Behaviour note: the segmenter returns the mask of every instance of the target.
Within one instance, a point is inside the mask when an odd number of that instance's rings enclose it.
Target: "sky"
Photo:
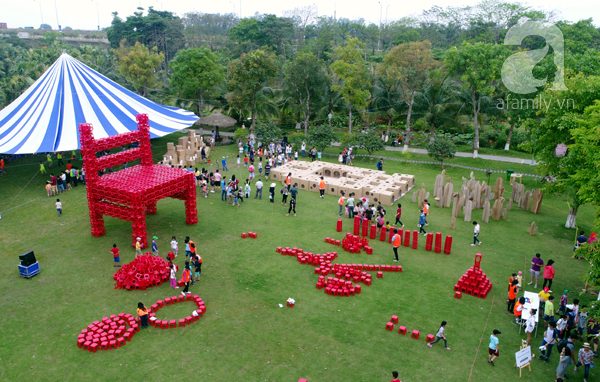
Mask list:
[[[30,26],[37,28],[44,22],[57,29],[57,18],[63,28],[69,26],[74,29],[91,30],[110,26],[112,12],[117,11],[122,18],[132,14],[139,5],[146,9],[151,6],[158,10],[167,10],[182,16],[187,12],[194,11],[206,13],[227,13],[234,12],[239,15],[246,17],[259,13],[272,13],[281,16],[283,11],[299,6],[317,4],[319,16],[326,15],[333,16],[335,10],[337,18],[363,18],[368,21],[376,23],[396,20],[406,16],[417,15],[435,5],[442,7],[472,5],[476,4],[478,0],[428,0],[404,2],[385,0],[324,0],[316,2],[312,0],[296,0],[292,2],[277,0],[226,0],[209,2],[184,0],[19,0],[0,0],[0,22],[6,22],[9,28],[16,28]],[[536,9],[558,11],[564,20],[575,21],[596,16],[600,20],[600,0],[574,0],[568,2],[563,0],[531,0],[522,2]],[[599,20],[594,20],[594,25],[600,25]]]

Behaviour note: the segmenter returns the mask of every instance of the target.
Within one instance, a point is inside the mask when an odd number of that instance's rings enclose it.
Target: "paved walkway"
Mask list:
[[[491,155],[487,155],[479,154],[478,157],[479,159],[490,160],[500,162],[515,163],[520,164],[535,165],[536,163],[532,158],[531,160],[518,158],[501,156]],[[409,148],[408,151],[412,153],[423,154],[427,154],[427,150],[423,149]],[[385,146],[385,151],[395,151],[399,152],[403,151],[403,147],[397,147]],[[456,157],[472,158],[472,153],[456,152]],[[227,132],[220,132],[220,135],[228,137],[232,137],[235,133]],[[339,146],[342,144],[338,142],[334,142],[332,146]],[[205,129],[205,135],[207,132]]]

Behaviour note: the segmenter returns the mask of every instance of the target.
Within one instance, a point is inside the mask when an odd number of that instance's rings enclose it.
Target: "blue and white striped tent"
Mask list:
[[[152,138],[159,137],[191,126],[198,118],[194,113],[176,108],[160,105],[126,89],[93,70],[64,52],[59,58],[44,74],[15,101],[0,111],[0,153],[24,154],[29,153],[67,151],[79,148],[78,127],[79,123],[93,123],[95,138],[107,137],[137,129],[135,114],[147,113],[150,121],[150,130]]]

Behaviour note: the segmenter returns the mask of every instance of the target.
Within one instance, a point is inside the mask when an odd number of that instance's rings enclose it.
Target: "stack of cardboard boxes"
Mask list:
[[[202,136],[196,135],[194,131],[188,131],[188,135],[184,137],[179,138],[178,143],[176,146],[171,142],[167,143],[167,153],[163,157],[161,164],[165,165],[182,166],[192,166],[202,162],[201,149],[204,147],[206,159],[209,157],[210,149],[211,148],[204,143]]]
[[[347,197],[350,193],[354,193],[356,198],[366,197],[371,202],[380,202],[385,205],[391,205],[410,190],[416,184],[414,175],[398,174],[388,175],[381,171],[323,162],[313,162],[293,161],[276,168],[271,169],[270,179],[277,181],[284,182],[288,174],[292,173],[292,184],[296,183],[299,190],[306,190],[314,192],[319,192],[320,177],[323,176],[326,182],[325,194],[340,196],[343,191]]]

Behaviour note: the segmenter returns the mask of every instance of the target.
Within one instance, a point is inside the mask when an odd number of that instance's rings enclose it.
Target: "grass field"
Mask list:
[[[336,250],[323,239],[328,236],[341,239],[342,233],[336,233],[337,197],[319,198],[317,193],[301,192],[298,197],[298,217],[286,217],[277,192],[277,203],[270,204],[266,195],[262,200],[247,199],[238,209],[224,204],[217,193],[198,199],[199,223],[191,227],[185,224],[183,202],[169,199],[158,202],[158,214],[147,218],[148,236],[158,235],[161,254],[166,254],[170,237],[175,234],[181,244],[187,235],[197,242],[204,260],[202,280],[190,289],[205,300],[208,313],[190,327],[164,331],[152,329],[140,332],[125,348],[93,354],[77,349],[76,336],[93,321],[118,312],[133,313],[139,300],[147,305],[176,293],[167,284],[144,291],[114,290],[111,245],[117,242],[123,263],[133,260],[130,223],[106,217],[106,236],[91,237],[85,191],[82,185],[61,195],[64,216],[57,218],[53,200],[46,199],[44,187],[47,177],[36,174],[38,157],[27,157],[7,164],[8,175],[0,177],[0,247],[0,292],[2,296],[0,335],[0,381],[130,381],[134,380],[295,381],[390,381],[392,370],[399,370],[402,381],[505,381],[519,377],[513,366],[522,335],[506,313],[507,277],[519,269],[527,276],[531,257],[538,251],[544,260],[554,259],[557,273],[553,289],[558,297],[564,288],[572,290],[571,301],[581,289],[586,263],[571,259],[575,231],[563,228],[568,210],[566,196],[545,195],[540,216],[514,208],[505,220],[482,223],[482,247],[471,248],[473,224],[459,220],[454,231],[449,229],[451,210],[432,207],[428,230],[454,236],[453,252],[449,256],[425,251],[423,241],[417,250],[401,247],[400,260],[404,273],[386,273],[358,296],[347,298],[331,297],[316,289],[313,268],[275,253],[276,246],[299,247],[317,253]],[[464,296],[460,301],[453,298],[453,285],[472,264],[477,251],[483,254],[482,268],[495,286],[485,300]],[[419,187],[424,182],[430,192],[440,167],[388,161],[385,166],[386,173],[402,172],[415,175]],[[374,255],[340,253],[338,263],[393,264],[391,246],[372,240]],[[555,350],[548,365],[534,359],[531,372],[525,370],[521,381],[552,381],[558,360]],[[43,271],[30,280],[18,277],[18,254],[34,249]],[[424,336],[435,333],[442,319],[448,321],[447,335],[451,352],[436,344],[432,350],[425,345]],[[391,316],[398,315],[400,324],[422,332],[419,342],[384,329]],[[407,195],[399,201],[403,204],[403,221],[407,229],[417,229],[418,209]],[[487,347],[492,329],[500,329],[500,356],[494,368],[487,363]],[[175,318],[190,315],[191,302],[161,309],[160,318]],[[459,158],[452,162],[483,168],[506,169],[507,164]],[[587,206],[579,209],[578,224],[589,232],[593,225],[593,209]],[[153,142],[156,160],[166,149],[166,142],[178,139],[176,134]],[[446,168],[456,187],[468,170]],[[214,156],[233,155],[234,146],[221,147]],[[240,232],[257,231],[258,240],[240,239]],[[355,161],[355,165],[374,168],[375,161],[366,158]],[[247,173],[230,162],[230,172],[244,179]],[[297,300],[294,309],[278,307],[290,296]],[[533,220],[540,226],[536,236],[530,236],[526,230]],[[510,165],[515,171],[533,173],[533,166]],[[570,370],[571,381],[583,379],[583,372]],[[535,178],[522,179],[529,190],[537,185]],[[351,220],[344,219],[344,233],[351,229]],[[591,302],[596,296],[583,295],[583,304]],[[533,346],[537,354],[542,328]],[[412,155],[412,160],[431,160],[425,156]],[[481,219],[481,210],[475,210],[474,219]],[[484,179],[484,172],[475,172],[477,179]],[[394,208],[386,206],[391,221]],[[324,160],[337,161],[335,156],[325,156]],[[508,199],[511,189],[508,185],[504,196]],[[403,155],[386,151],[385,156]],[[182,254],[175,261],[183,265]]]

